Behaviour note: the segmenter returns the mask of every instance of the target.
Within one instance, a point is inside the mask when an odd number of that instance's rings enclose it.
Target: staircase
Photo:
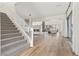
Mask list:
[[[9,18],[5,13],[0,13],[0,17],[1,17],[0,21],[1,25],[0,23],[1,29],[0,28],[1,36],[0,34],[1,37],[1,41],[0,39],[1,43],[1,55],[4,56],[13,56],[20,52],[22,50],[26,48],[29,48],[29,43],[25,40],[23,35],[22,34],[12,22]]]

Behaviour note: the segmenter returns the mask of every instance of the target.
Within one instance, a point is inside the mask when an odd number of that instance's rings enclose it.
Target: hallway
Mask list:
[[[63,38],[60,34],[59,36],[56,34],[45,34],[45,36],[41,35],[38,35],[34,37],[34,47],[27,50],[27,49],[24,50],[17,54],[19,56],[28,56],[26,55],[30,56],[28,55],[33,56],[74,56],[74,53],[72,53],[71,49],[67,40],[68,39]]]
[[[3,56],[74,56],[79,55],[79,24],[78,26],[79,22],[79,3],[71,2],[16,2],[14,3],[8,2],[4,3],[0,3],[0,27],[1,25],[0,32],[1,36],[0,43],[0,53],[1,51],[0,55]]]

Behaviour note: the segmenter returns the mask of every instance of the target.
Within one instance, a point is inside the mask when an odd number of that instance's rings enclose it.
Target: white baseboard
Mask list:
[[[77,56],[79,56],[79,52],[73,49],[73,46],[72,48],[72,52]]]
[[[74,51],[75,54],[79,56],[79,52],[78,51]]]

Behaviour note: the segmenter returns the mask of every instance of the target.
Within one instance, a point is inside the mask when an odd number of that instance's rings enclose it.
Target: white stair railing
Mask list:
[[[28,27],[29,29],[28,33],[27,31],[29,38],[30,36],[30,47],[33,47],[33,28],[32,27]]]
[[[19,25],[17,21],[13,19],[13,17],[9,15],[9,12],[8,15],[12,21],[20,31],[23,34],[25,40],[28,40],[29,43],[30,43],[30,47],[33,47],[33,28],[32,28],[28,26],[27,27],[24,27],[25,25],[23,25],[23,26]],[[30,29],[27,31],[27,29]],[[29,32],[28,32],[29,31]]]

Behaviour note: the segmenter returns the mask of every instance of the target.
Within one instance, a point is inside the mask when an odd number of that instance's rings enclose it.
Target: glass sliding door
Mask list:
[[[69,39],[70,42],[72,42],[72,11],[67,18],[67,35]]]

